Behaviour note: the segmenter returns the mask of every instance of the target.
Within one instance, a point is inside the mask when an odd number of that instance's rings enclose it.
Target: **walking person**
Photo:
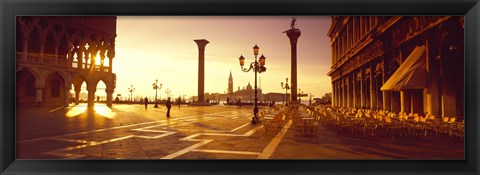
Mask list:
[[[169,96],[166,102],[167,112],[166,116],[169,118],[170,117],[170,113],[171,105],[170,97]]]
[[[241,107],[242,106],[240,97],[237,102],[237,107]]]
[[[178,108],[180,109],[181,102],[181,98],[180,96],[177,100]]]
[[[144,100],[145,110],[147,110],[148,102],[148,98],[146,96]]]

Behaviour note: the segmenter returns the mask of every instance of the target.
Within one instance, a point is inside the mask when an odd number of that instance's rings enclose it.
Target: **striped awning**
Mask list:
[[[384,84],[381,88],[381,90],[394,91],[408,90],[415,89],[422,89],[426,87],[426,60],[425,51],[426,47],[423,45],[421,46],[417,46],[407,58],[393,74]]]

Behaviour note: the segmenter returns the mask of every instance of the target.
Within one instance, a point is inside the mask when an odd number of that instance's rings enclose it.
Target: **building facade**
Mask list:
[[[436,116],[464,118],[464,20],[462,16],[351,16],[334,16],[328,35],[331,39],[332,67],[328,74],[332,78],[333,106],[348,107],[398,112],[415,113],[422,115],[430,114]]]
[[[97,85],[101,80],[106,85],[107,103],[108,107],[112,105],[112,95],[114,91],[116,82],[116,76],[112,71],[112,64],[115,54],[116,20],[116,16],[103,16],[99,17],[81,16],[64,17],[58,16],[53,17],[45,16],[18,16],[16,19],[16,90],[17,105],[63,105],[67,106],[72,102],[78,103],[82,84],[86,83],[88,94],[88,106],[93,107],[95,99],[95,93],[97,89]],[[72,89],[75,95],[69,93]]]

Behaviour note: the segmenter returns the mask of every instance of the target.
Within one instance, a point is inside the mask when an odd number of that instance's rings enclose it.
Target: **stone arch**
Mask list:
[[[96,84],[96,90],[97,88],[96,95],[96,102],[103,102],[107,100],[108,93],[107,91],[112,87],[109,87],[109,82],[102,78],[100,80],[99,78]],[[105,87],[105,89],[102,89],[98,86],[102,86],[102,82]],[[104,96],[104,97],[101,96],[105,95]]]
[[[28,104],[29,105],[34,105],[36,102],[36,83],[38,78],[34,75],[30,69],[22,69],[22,70],[16,72],[16,100],[17,104],[22,105]]]
[[[86,77],[82,75],[79,75],[72,78],[72,83],[73,85],[75,90],[76,90],[80,89],[82,84],[85,82],[88,87],[89,82],[88,82]]]
[[[19,69],[18,68],[17,73],[20,71],[25,70],[32,74],[35,78],[37,81],[41,79],[41,74],[34,69],[33,69],[30,67],[24,67]]]
[[[73,89],[75,94],[74,96],[74,100],[73,100],[76,105],[78,105],[80,100],[80,92],[82,91],[81,87],[84,82],[87,87],[89,82],[88,82],[86,77],[83,75],[79,75],[72,78],[72,83],[74,87],[74,89]],[[87,94],[88,96],[88,91]]]
[[[65,85],[64,87],[66,81],[58,72],[54,72],[54,73],[49,75],[46,79],[45,82],[45,86],[43,94],[44,94],[43,101],[45,105],[63,105],[65,101],[66,96],[65,95],[66,90]]]

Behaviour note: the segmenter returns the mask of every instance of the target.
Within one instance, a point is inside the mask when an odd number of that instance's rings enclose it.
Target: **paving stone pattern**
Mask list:
[[[171,109],[171,117],[167,119],[165,107],[153,108],[152,104],[146,111],[143,105],[114,105],[111,110],[103,105],[97,105],[94,110],[88,110],[82,105],[63,108],[49,107],[29,107],[17,108],[17,159],[24,159],[260,159],[371,159],[380,160],[405,159],[437,160],[452,159],[464,159],[464,145],[460,143],[445,143],[411,140],[399,140],[388,138],[381,138],[342,136],[333,131],[320,126],[318,137],[304,137],[294,136],[292,128],[287,124],[284,131],[273,136],[265,134],[263,125],[251,125],[252,107],[218,106],[202,107],[186,106]]]

